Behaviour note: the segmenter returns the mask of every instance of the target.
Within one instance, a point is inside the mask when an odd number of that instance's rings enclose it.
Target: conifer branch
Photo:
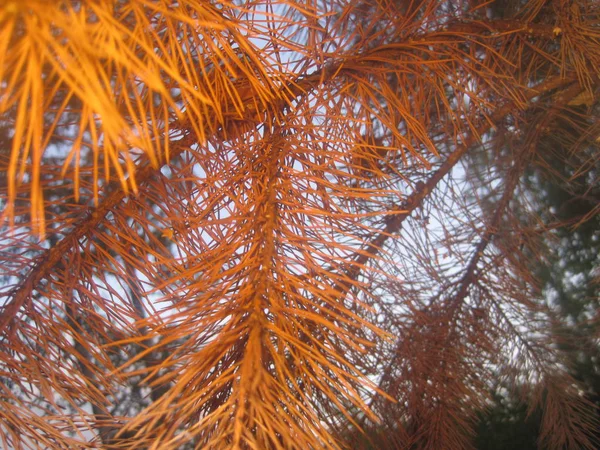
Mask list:
[[[344,298],[349,289],[356,281],[360,273],[368,264],[370,260],[376,259],[387,241],[395,237],[402,227],[402,223],[417,209],[434,189],[439,182],[446,176],[455,165],[484,134],[505,116],[514,112],[515,105],[510,103],[501,107],[491,115],[489,121],[480,127],[467,138],[466,142],[458,146],[426,181],[418,185],[416,190],[407,197],[402,204],[389,211],[391,214],[387,216],[385,227],[371,239],[366,246],[350,258],[352,267],[344,273],[344,284],[339,287],[340,298]],[[534,88],[526,97],[530,100],[554,90],[566,87],[574,82],[574,78],[557,77],[546,81],[541,85]]]

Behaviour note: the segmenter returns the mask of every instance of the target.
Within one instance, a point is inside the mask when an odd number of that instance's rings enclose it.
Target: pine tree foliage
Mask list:
[[[477,412],[488,404],[490,388],[498,383],[521,387],[533,407],[544,407],[540,444],[545,448],[590,448],[597,417],[568,372],[568,361],[552,333],[552,309],[543,301],[531,262],[544,256],[541,241],[553,226],[522,187],[529,169],[551,172],[541,142],[554,137],[557,160],[580,161],[573,173],[598,178],[600,42],[600,4],[591,0],[464,1],[460,0],[292,1],[5,0],[0,5],[0,198],[2,209],[0,313],[0,445],[4,448],[132,448],[283,449],[344,448],[360,445],[356,435],[377,429],[378,448],[470,448]],[[571,131],[553,135],[558,123],[572,122]],[[597,206],[580,223],[597,216]]]

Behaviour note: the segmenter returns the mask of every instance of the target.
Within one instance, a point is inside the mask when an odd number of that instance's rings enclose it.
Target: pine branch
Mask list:
[[[479,139],[483,135],[506,115],[513,113],[515,105],[510,103],[501,107],[491,115],[490,120],[479,128],[467,138],[465,143],[458,146],[429,178],[426,182],[418,185],[416,190],[411,193],[401,205],[389,211],[384,228],[362,249],[350,258],[352,267],[344,272],[344,284],[338,287],[339,298],[344,298],[351,287],[356,281],[359,275],[371,260],[377,259],[386,242],[395,236],[402,229],[402,224],[411,214],[414,210],[418,208],[439,183]],[[574,82],[574,78],[557,77],[546,81],[532,90],[527,96],[530,101],[551,91],[569,86]]]
[[[27,0],[0,5],[0,112],[9,129],[0,138],[11,151],[0,150],[0,186],[7,198],[3,217],[18,224],[0,247],[7,264],[0,319],[2,393],[8,411],[0,426],[0,438],[10,447],[29,440],[48,446],[92,446],[84,433],[99,433],[107,448],[203,446],[209,448],[342,448],[346,425],[374,424],[379,419],[366,399],[400,398],[384,421],[393,421],[394,445],[461,447],[482,396],[498,340],[522,347],[511,333],[511,312],[522,318],[536,306],[516,290],[533,283],[518,254],[511,255],[509,239],[526,240],[526,229],[514,229],[514,236],[499,229],[527,160],[564,105],[587,107],[586,120],[591,120],[599,63],[598,11],[586,1],[573,8],[541,2],[512,2],[510,15],[485,2],[365,2],[205,4],[192,0],[171,5],[134,0],[114,3],[64,2],[56,4]],[[560,435],[549,443],[572,445],[587,414],[574,402],[558,415],[552,407],[560,398],[550,392],[545,440],[553,429]],[[377,342],[392,346],[391,334],[405,338],[390,362],[372,357]],[[496,327],[484,310],[462,306],[485,302],[498,307]],[[34,241],[35,226],[43,236],[46,218],[52,233],[45,242]],[[461,183],[453,178],[462,163],[472,164]],[[522,149],[510,147],[523,129],[528,131]],[[551,374],[554,351],[538,362]],[[438,260],[439,248],[453,256],[454,265]],[[18,436],[15,415],[30,418]],[[481,20],[488,6],[499,19]],[[102,199],[98,199],[101,176],[107,177]],[[150,386],[148,399],[140,399],[143,384]],[[491,242],[500,251],[491,262]],[[496,280],[499,292],[485,291]],[[368,379],[380,376],[380,389]]]

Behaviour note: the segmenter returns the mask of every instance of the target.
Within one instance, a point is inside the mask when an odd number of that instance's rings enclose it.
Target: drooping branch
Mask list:
[[[360,250],[351,259],[350,268],[344,272],[344,284],[338,284],[339,298],[344,298],[350,289],[356,282],[360,274],[371,260],[377,259],[386,242],[396,236],[402,227],[404,220],[409,217],[414,210],[418,208],[439,183],[478,140],[482,135],[504,117],[514,111],[514,104],[509,103],[501,107],[490,116],[490,120],[480,127],[476,133],[471,133],[468,139],[457,147],[428,179],[426,182],[420,183],[415,191],[408,196],[402,204],[389,211],[384,228],[378,233]],[[525,97],[530,101],[553,90],[563,88],[573,83],[573,78],[556,77],[545,82],[531,90]]]
[[[584,399],[576,397],[571,401],[551,384],[558,378],[543,357],[538,344],[533,343],[531,336],[526,336],[506,313],[496,295],[480,282],[485,269],[481,269],[481,262],[487,250],[502,229],[503,220],[519,183],[535,149],[535,144],[524,138],[524,150],[516,154],[507,172],[502,195],[495,205],[494,211],[471,252],[471,257],[466,264],[450,295],[446,284],[417,317],[429,318],[418,320],[418,325],[399,340],[391,351],[392,357],[382,359],[384,363],[379,388],[385,392],[396,379],[392,372],[403,364],[401,357],[411,358],[404,353],[410,350],[410,345],[405,343],[421,332],[422,327],[431,319],[431,329],[425,327],[435,341],[425,347],[432,348],[434,364],[428,366],[421,361],[419,367],[429,367],[442,374],[445,370],[446,360],[452,367],[445,376],[438,377],[441,388],[457,395],[457,401],[478,398],[478,391],[485,397],[489,386],[481,383],[485,371],[474,373],[474,377],[465,375],[458,376],[454,366],[467,352],[459,352],[460,356],[456,358],[456,348],[467,342],[476,349],[472,353],[477,358],[494,347],[486,335],[478,335],[470,340],[467,335],[482,322],[484,313],[478,307],[462,313],[472,288],[484,293],[485,298],[499,319],[493,328],[500,328],[500,321],[508,331],[507,336],[518,341],[527,357],[532,360],[538,375],[545,377],[540,386],[550,385],[547,389],[555,397],[551,400],[561,404],[561,415],[570,420],[548,421],[551,431],[544,431],[547,437],[557,432],[565,436],[578,436],[577,445],[583,448],[592,448],[590,436],[586,430],[592,429],[585,422],[595,423],[597,419],[593,415],[594,407]],[[554,96],[554,105],[544,110],[543,120],[530,130],[535,139],[540,137],[539,129],[551,122],[553,118],[581,88],[577,82]],[[501,254],[492,260],[503,267],[502,260],[510,257],[501,249]],[[382,400],[381,394],[374,393],[370,405]],[[417,377],[430,380],[430,373],[419,371]],[[474,387],[469,385],[461,386],[463,380],[474,379]],[[474,405],[464,413],[476,411],[484,406]],[[405,374],[412,384],[416,380],[410,378],[414,373],[409,370]],[[542,401],[540,396],[534,399],[534,406]],[[552,348],[543,348],[550,354],[555,353]],[[570,378],[563,373],[562,383]],[[439,434],[439,425],[431,432]],[[468,316],[475,322],[470,325]],[[469,390],[473,390],[475,395],[468,394]],[[447,400],[452,394],[443,396]],[[423,389],[431,389],[427,384]],[[458,411],[460,405],[453,408]],[[410,417],[419,417],[413,413]],[[451,383],[450,388],[444,383]],[[424,437],[419,433],[419,440]],[[474,368],[478,365],[470,363]],[[577,409],[579,413],[571,413]]]
[[[525,166],[522,154],[519,160],[509,169],[506,183],[501,197],[496,204],[495,211],[491,219],[485,225],[485,230],[480,239],[471,252],[472,256],[463,270],[463,274],[457,284],[457,288],[449,300],[452,318],[448,320],[455,321],[457,312],[467,296],[469,288],[477,281],[477,267],[484,255],[485,250],[492,242],[494,237],[497,233],[503,217],[517,187]],[[379,389],[385,392],[385,387],[391,380],[392,371],[398,362],[393,358],[385,362],[379,384]],[[441,299],[447,288],[446,286],[440,293],[433,296],[427,308],[429,310]],[[394,355],[400,354],[402,343],[401,339],[395,345]],[[370,405],[383,398],[377,391],[371,399]],[[447,342],[445,346],[441,347],[441,351],[452,349],[452,344]],[[455,329],[448,325],[446,333],[448,337]]]
[[[78,221],[70,232],[38,257],[37,261],[20,283],[6,295],[10,299],[2,308],[0,320],[0,334],[4,332],[18,314],[22,307],[26,307],[31,293],[42,280],[46,278],[60,260],[83,238],[102,222],[108,213],[128,196],[123,190],[118,189],[108,194],[96,208],[91,208],[87,215]],[[177,145],[172,148],[171,155],[173,159],[195,143],[193,135],[189,134],[178,141]],[[136,176],[140,183],[152,178],[158,170],[149,163],[138,169]]]

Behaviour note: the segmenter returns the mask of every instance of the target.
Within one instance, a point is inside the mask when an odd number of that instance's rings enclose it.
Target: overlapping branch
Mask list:
[[[208,446],[307,448],[320,444],[335,447],[330,431],[344,420],[353,422],[355,409],[375,420],[364,401],[362,364],[375,336],[384,336],[369,317],[375,312],[346,306],[360,297],[353,290],[385,260],[384,251],[397,238],[406,219],[434,195],[440,184],[489,130],[507,119],[518,122],[518,112],[540,103],[549,92],[581,89],[574,80],[586,81],[582,63],[531,88],[541,77],[535,71],[557,74],[553,59],[529,40],[553,42],[564,33],[547,25],[505,21],[458,21],[447,18],[449,7],[429,1],[412,30],[383,30],[359,42],[337,35],[317,49],[300,44],[303,35],[288,37],[286,32],[304,22],[296,17],[314,13],[290,2],[288,17],[267,11],[265,23],[236,29],[253,8],[239,8],[236,20],[193,2],[202,16],[183,31],[173,28],[170,19],[185,21],[185,9],[165,12],[167,27],[125,14],[126,28],[110,23],[131,38],[128,25],[153,30],[150,41],[142,40],[140,55],[155,47],[171,63],[181,64],[181,74],[152,57],[134,58],[125,78],[138,71],[137,64],[159,65],[176,100],[164,100],[161,119],[150,94],[117,94],[132,123],[139,125],[142,139],[150,139],[135,162],[128,148],[122,159],[92,136],[95,155],[107,150],[105,164],[117,166],[121,184],[85,212],[57,242],[31,261],[32,266],[5,296],[0,323],[0,335],[18,351],[21,340],[49,338],[53,345],[64,345],[61,335],[93,335],[99,356],[140,344],[135,356],[126,355],[117,371],[106,357],[95,372],[107,392],[112,381],[145,376],[154,390],[167,386],[136,418],[123,418],[122,437],[129,436],[131,445],[152,442],[173,447],[200,441]],[[442,161],[398,206],[389,199],[398,195],[408,161],[429,169],[429,151]],[[461,282],[457,298],[465,296],[481,257],[494,235],[493,226],[484,234]],[[128,265],[127,277],[140,277],[137,305],[122,305],[121,288],[113,286]],[[325,21],[309,20],[312,46],[324,26],[344,21],[346,9],[332,11]],[[511,72],[518,69],[526,45],[541,55],[516,78]],[[96,357],[77,339],[81,376],[93,379],[83,360]],[[91,320],[96,336],[61,318],[63,313]],[[259,29],[266,33],[265,58],[246,40]],[[102,326],[144,331],[138,335],[107,335]],[[283,63],[279,47],[284,47],[305,66]],[[51,313],[46,329],[38,323],[37,309]],[[96,196],[98,160],[88,172]],[[144,360],[151,354],[168,354],[158,366]],[[187,32],[197,26],[205,32],[208,42]],[[446,149],[437,148],[436,136],[446,136]],[[142,77],[155,95],[162,87]],[[33,295],[47,289],[49,304]],[[206,59],[194,52],[195,45],[211,55]],[[47,369],[52,353],[37,365]],[[118,75],[120,88],[133,86]],[[133,182],[139,188],[136,195],[127,190]],[[72,271],[67,271],[65,257],[72,258]],[[78,299],[63,295],[73,287]],[[83,108],[83,116],[93,117],[92,110]],[[143,308],[154,312],[141,320]],[[65,68],[53,67],[52,77]],[[271,73],[268,63],[282,70]],[[13,153],[11,177],[17,164]],[[498,211],[490,223],[501,220]],[[167,112],[169,105],[182,111]]]

